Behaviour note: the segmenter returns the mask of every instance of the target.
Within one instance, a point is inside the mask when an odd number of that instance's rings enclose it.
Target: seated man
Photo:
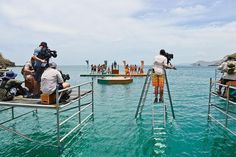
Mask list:
[[[25,86],[30,90],[28,91],[33,94],[31,95],[34,97],[39,97],[40,91],[40,87],[36,80],[35,79],[35,70],[33,68],[33,64],[32,66],[33,60],[33,58],[30,59],[32,60],[27,61],[23,67],[21,72],[24,77],[25,81]]]
[[[236,63],[235,58],[229,56],[225,62],[223,62],[219,67],[218,65],[218,70],[221,70],[222,74],[223,73],[221,78],[220,81],[221,84],[225,84],[230,81],[236,81]],[[222,86],[219,86],[218,95],[221,95],[221,92]]]
[[[23,96],[27,94],[27,90],[21,86],[22,82],[18,80],[15,79],[17,75],[17,74],[12,71],[8,71],[2,79],[2,81],[0,87],[0,100],[2,101],[6,101],[13,100],[15,96],[19,95],[23,95]]]
[[[59,90],[62,89],[64,89],[70,87],[70,84],[66,82],[65,83],[62,77],[62,74],[57,70],[57,66],[56,63],[52,62],[54,63],[50,63],[48,68],[43,72],[41,79],[41,90],[43,94],[53,94],[56,90],[57,85],[59,86]]]

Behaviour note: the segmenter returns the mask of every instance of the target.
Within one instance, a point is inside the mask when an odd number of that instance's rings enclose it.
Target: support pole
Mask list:
[[[215,81],[214,79],[215,83],[216,83],[217,79],[217,69],[215,69]],[[215,84],[214,88],[215,88],[214,90],[216,91],[216,84]]]
[[[94,78],[92,76],[92,84],[91,82],[92,88],[92,113],[94,116]]]
[[[15,118],[14,113],[14,107],[11,108],[12,115],[12,119],[14,119]]]
[[[78,114],[79,118],[79,123],[81,123],[81,111],[80,113],[81,109],[81,97],[80,90],[80,86],[78,86],[78,95],[79,101],[78,99],[78,104],[79,116]]]
[[[168,80],[165,68],[164,71],[166,83],[168,94],[169,99],[171,108],[172,114],[173,119],[175,119],[175,116],[173,107],[172,100],[170,92]]]
[[[56,106],[57,106],[56,110],[56,114],[57,118],[56,116],[57,120],[57,138],[58,152],[60,157],[61,152],[61,148],[60,137],[60,124],[59,113],[60,115],[59,108],[60,108],[59,104],[60,106],[59,101],[59,91],[58,93],[59,88],[57,85],[56,92]]]
[[[230,86],[225,87],[227,88],[227,97],[226,108],[225,121],[225,127],[228,127],[228,119],[229,105],[229,94]]]
[[[209,91],[209,96],[208,109],[208,122],[210,119],[210,113],[211,101],[212,87],[212,78],[210,78],[210,82]]]

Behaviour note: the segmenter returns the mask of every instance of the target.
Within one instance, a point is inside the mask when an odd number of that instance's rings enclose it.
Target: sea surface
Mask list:
[[[94,100],[95,104],[95,111],[94,118],[89,120],[87,124],[75,133],[74,133],[69,145],[65,148],[61,156],[66,157],[153,157],[157,156],[172,157],[236,157],[236,138],[214,122],[208,122],[207,118],[209,90],[209,78],[214,77],[215,73],[214,67],[191,67],[185,66],[181,67],[177,67],[177,70],[167,70],[176,119],[173,121],[169,106],[168,107],[168,117],[165,129],[153,132],[152,127],[153,93],[153,88],[150,86],[141,119],[135,120],[134,118],[135,114],[145,78],[134,78],[133,83],[126,85],[104,85],[98,84],[95,77],[94,84],[95,96]],[[31,137],[48,143],[55,144],[56,138],[56,130],[49,130],[55,127],[55,116],[52,110],[39,109],[37,114],[29,114],[23,117],[3,125],[6,125]],[[0,128],[0,157],[52,157],[57,156],[57,149],[52,146],[45,146],[35,142],[31,142]],[[71,79],[68,81],[73,85],[92,80],[88,77],[80,77],[80,74],[84,74],[89,72],[86,66],[60,66],[59,68],[65,73],[70,75]],[[11,115],[10,111],[0,112],[0,123]],[[160,105],[154,108],[154,112],[159,114],[163,113],[163,106]],[[19,73],[18,79],[22,79],[20,72],[20,68],[13,68],[13,70]],[[29,109],[22,108],[15,111],[20,113]],[[165,103],[169,103],[167,93],[165,96]],[[71,128],[70,123],[66,127]]]

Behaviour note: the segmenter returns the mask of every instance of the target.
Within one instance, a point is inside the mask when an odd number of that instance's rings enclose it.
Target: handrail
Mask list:
[[[93,83],[91,82],[93,81],[88,81],[90,82],[87,82],[73,86],[63,89],[57,91],[60,93],[64,91],[65,91],[76,88],[89,84]]]
[[[219,83],[216,83],[212,82],[212,83],[223,87],[227,87],[231,89],[235,89],[236,91],[236,87],[235,86],[227,85]]]
[[[91,81],[70,87],[65,89],[60,90],[59,91],[57,87],[56,94],[56,102],[57,103],[48,105],[38,104],[40,100],[32,101],[31,100],[24,103],[24,101],[20,102],[10,101],[12,102],[0,102],[0,106],[11,106],[6,109],[2,109],[2,111],[9,110],[11,109],[11,119],[0,122],[0,128],[10,131],[11,130],[9,127],[5,127],[1,124],[3,124],[21,117],[35,111],[37,114],[37,108],[52,109],[56,111],[55,116],[56,114],[56,129],[55,127],[57,139],[56,146],[58,149],[58,153],[61,154],[62,152],[62,141],[63,141],[77,129],[81,126],[83,125],[84,127],[84,122],[94,115],[94,89],[93,78],[92,81]],[[78,91],[74,98],[64,104],[60,103],[60,95],[62,95],[65,91],[73,89],[76,90],[77,87]],[[73,126],[69,128],[68,132],[63,132],[61,131],[61,127],[65,127],[64,124],[70,122],[68,121],[73,119],[71,118],[78,118],[79,121],[77,123],[75,127]],[[20,115],[15,115],[14,112],[16,112],[12,109],[16,107],[35,108],[33,109],[35,110],[24,113],[20,113]],[[31,138],[16,131],[12,132],[28,140],[33,141]],[[87,97],[88,95],[90,99],[91,99],[89,103],[80,103],[80,100]],[[66,112],[71,114],[71,115],[66,114],[69,116],[69,119],[67,116],[66,119],[62,119],[61,114],[61,112],[65,113],[66,111],[71,111],[71,112]],[[85,86],[83,87],[85,91],[86,92],[84,92],[80,90],[81,86]],[[80,109],[78,111],[74,110],[73,109],[73,114],[72,112],[72,108],[76,108]],[[37,142],[41,144],[45,144],[36,139],[35,142]],[[90,89],[88,91],[87,86],[84,85],[91,85]],[[91,107],[91,111],[87,112],[84,112],[85,109],[90,110]],[[83,115],[83,113],[88,117],[81,116],[81,112]],[[78,102],[78,104],[76,103],[74,102]],[[89,116],[86,115],[89,114]]]
[[[236,136],[236,131],[229,127],[227,126],[231,123],[228,123],[229,119],[236,121],[236,117],[233,116],[229,113],[235,113],[230,110],[230,105],[236,104],[236,102],[231,100],[230,97],[230,93],[229,95],[230,90],[228,89],[231,89],[236,90],[236,87],[228,85],[222,84],[216,81],[212,81],[212,78],[210,78],[210,85],[209,94],[208,111],[208,121],[210,121],[212,119],[218,124],[222,126],[225,129],[231,133]],[[225,101],[224,107],[220,107],[219,104],[214,104],[210,101],[212,101],[212,96],[216,96]],[[213,111],[217,112],[215,111],[219,112],[224,115],[224,122],[219,120],[211,114],[211,108],[212,108],[216,109]],[[222,87],[225,87],[226,91],[226,95],[222,96],[217,94],[216,84]],[[215,85],[215,91],[212,91],[213,85]],[[221,104],[222,106],[222,103]]]
[[[175,119],[175,115],[173,106],[172,99],[170,92],[168,80],[165,68],[164,71],[165,77],[167,88],[168,94],[171,108],[172,115],[173,119]]]
[[[144,96],[145,92],[144,94],[146,88],[149,88],[147,86],[147,82],[149,78],[150,80],[150,74],[152,70],[153,69],[149,69],[147,73],[147,76],[146,76],[144,84],[142,90],[138,105],[135,116],[136,119],[138,117],[138,113],[139,115],[142,109],[140,110],[141,105],[143,102]]]

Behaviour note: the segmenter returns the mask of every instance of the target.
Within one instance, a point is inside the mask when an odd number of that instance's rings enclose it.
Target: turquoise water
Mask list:
[[[176,157],[205,156],[236,156],[236,138],[213,122],[208,123],[207,119],[209,82],[209,78],[214,76],[214,68],[210,67],[178,67],[177,71],[168,70],[168,75],[175,113],[176,120],[171,120],[171,114],[168,114],[168,120],[166,128],[161,134],[153,135],[152,128],[152,119],[153,91],[150,87],[141,120],[136,121],[134,117],[144,81],[144,78],[134,78],[134,83],[127,85],[103,85],[97,84],[95,79],[95,113],[94,120],[90,120],[86,126],[79,132],[75,133],[72,143],[64,150],[62,156],[69,157],[138,157],[161,156]],[[49,157],[58,155],[56,149],[52,147],[39,145],[33,142],[30,142],[4,130],[0,130],[0,157],[19,157],[23,156],[28,157]],[[32,137],[45,141],[56,141],[55,131],[48,132],[52,124],[53,112],[41,109],[37,115],[30,114],[8,124],[8,125]],[[64,66],[60,68],[71,75],[70,84],[82,83],[91,79],[89,78],[80,78],[79,75],[87,72],[86,66]],[[0,119],[6,118],[7,113],[0,113]],[[162,113],[161,106],[154,111]],[[164,101],[168,103],[167,94]],[[27,109],[18,109],[19,112]],[[19,67],[13,70],[19,71]],[[70,128],[70,124],[66,127]],[[52,134],[55,137],[51,138]]]

